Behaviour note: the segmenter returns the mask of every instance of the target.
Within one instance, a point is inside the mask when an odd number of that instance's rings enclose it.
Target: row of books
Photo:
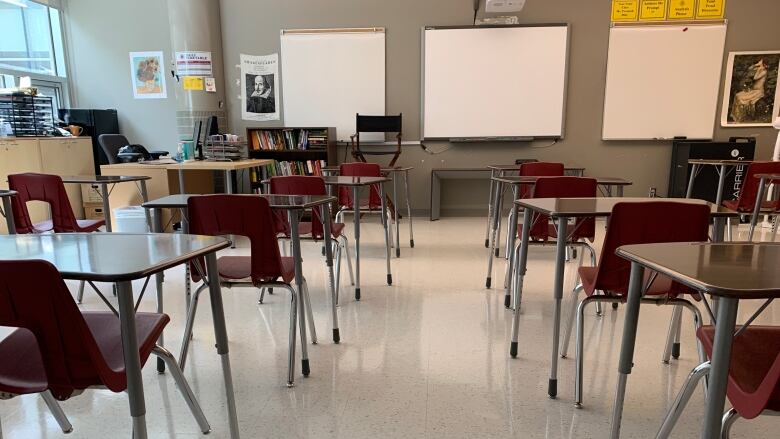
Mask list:
[[[269,150],[273,151],[296,150],[323,149],[327,147],[327,130],[286,129],[284,130],[259,130],[252,132],[251,139],[251,148],[254,150]]]
[[[326,166],[326,162],[323,160],[310,160],[306,161],[276,161],[272,164],[266,165],[263,169],[264,178],[269,178],[275,176],[304,175],[309,176],[315,175],[318,176],[322,176],[322,168]]]

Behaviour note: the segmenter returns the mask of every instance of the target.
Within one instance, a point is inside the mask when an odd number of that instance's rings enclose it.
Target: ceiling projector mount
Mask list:
[[[526,0],[486,0],[485,11],[489,13],[499,13],[516,12],[520,12],[523,8],[525,6]]]

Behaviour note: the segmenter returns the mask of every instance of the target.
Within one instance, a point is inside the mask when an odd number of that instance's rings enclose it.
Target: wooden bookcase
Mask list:
[[[333,127],[276,127],[272,128],[260,127],[247,128],[247,141],[249,157],[260,159],[271,159],[279,161],[294,161],[325,160],[328,165],[335,165],[337,161],[336,129]],[[327,132],[325,144],[320,147],[306,149],[302,150],[298,149],[270,150],[257,149],[257,135],[263,132],[278,133],[293,132],[297,138],[302,131],[312,132],[323,131]]]

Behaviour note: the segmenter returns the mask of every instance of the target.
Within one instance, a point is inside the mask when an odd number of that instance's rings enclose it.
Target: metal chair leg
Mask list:
[[[577,327],[576,338],[575,359],[576,363],[575,376],[575,407],[581,408],[583,399],[582,392],[583,385],[584,345],[584,311],[587,304],[594,300],[595,295],[584,299],[580,302],[577,308],[576,323]]]
[[[342,246],[337,240],[333,240],[333,251],[335,258],[336,263],[335,274],[335,283],[334,287],[336,292],[336,304],[338,305],[339,301],[340,283],[340,278],[342,257],[341,256],[342,250]]]
[[[208,434],[211,430],[210,426],[197,400],[173,355],[167,350],[159,346],[155,346],[152,352],[159,358],[163,359],[172,375],[180,393],[187,404],[192,414],[199,426],[203,434]]]
[[[583,289],[581,285],[577,285],[572,291],[571,300],[567,319],[566,320],[566,325],[563,334],[563,340],[561,341],[560,354],[561,358],[567,358],[569,345],[572,331],[573,329],[576,316],[579,292]]]
[[[662,362],[665,364],[669,364],[670,360],[674,353],[674,348],[675,338],[681,323],[681,319],[682,307],[678,305],[674,307],[668,330],[664,352],[662,358]],[[675,358],[679,357],[679,344],[678,347],[678,354]]]
[[[656,436],[657,439],[664,438],[668,438],[672,431],[677,421],[682,413],[695,389],[700,379],[709,373],[710,367],[710,362],[705,362],[692,370],[689,374],[683,386],[674,401],[670,407]]]
[[[264,297],[266,289],[267,288],[263,287],[261,288],[260,289],[260,297],[258,301],[259,304],[263,304]]]
[[[202,291],[203,291],[209,286],[204,282],[197,288],[192,297],[187,318],[183,339],[178,362],[179,367],[183,370],[185,366],[191,338],[199,297]]]
[[[317,336],[316,331],[310,299],[308,287],[306,280],[304,279],[302,286],[303,286],[303,294],[304,304],[306,308],[306,317],[309,322],[308,326],[312,344],[317,344]]]
[[[348,271],[350,278],[350,285],[353,286],[355,285],[354,275],[353,271],[353,267],[350,253],[349,244],[348,238],[346,236],[342,235],[344,249],[344,253],[346,257]]]
[[[85,286],[85,281],[80,281],[77,296],[77,304],[82,304],[83,302],[83,298]]]
[[[73,428],[66,415],[57,401],[49,390],[39,393],[51,412],[64,434],[72,432]],[[0,439],[2,439],[2,434],[0,430]]]
[[[722,420],[721,439],[729,439],[731,429],[736,420],[737,420],[741,417],[737,411],[733,408],[724,414]]]

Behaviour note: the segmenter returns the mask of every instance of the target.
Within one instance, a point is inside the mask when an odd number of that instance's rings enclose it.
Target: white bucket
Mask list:
[[[117,232],[132,233],[147,233],[149,232],[146,220],[146,216],[145,209],[140,206],[128,206],[124,207],[112,209],[114,218],[113,231]]]

